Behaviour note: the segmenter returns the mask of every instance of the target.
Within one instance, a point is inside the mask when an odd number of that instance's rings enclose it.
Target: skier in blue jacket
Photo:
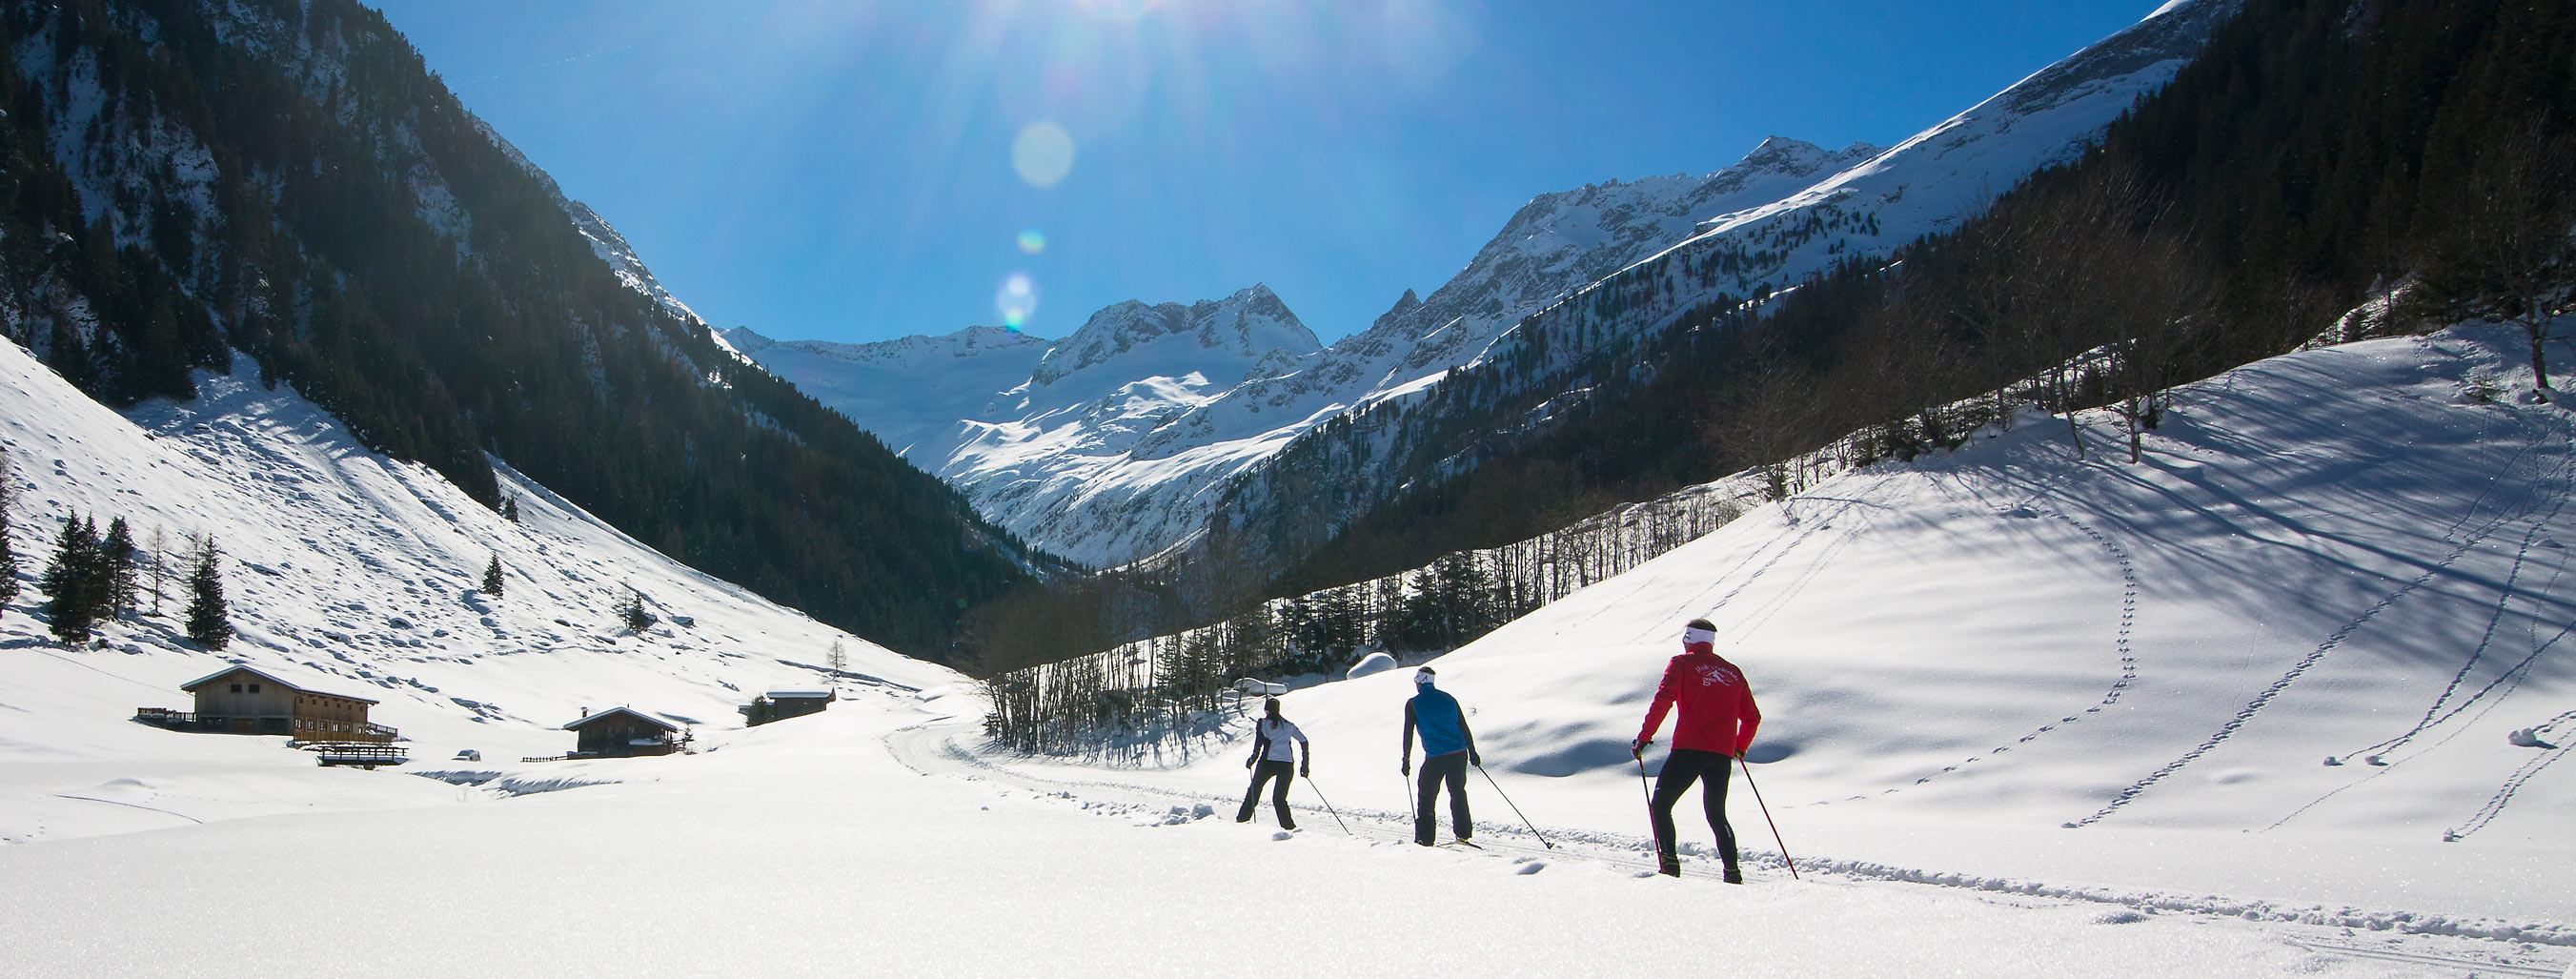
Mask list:
[[[1407,701],[1405,713],[1402,772],[1412,775],[1412,752],[1416,731],[1420,732],[1425,758],[1417,786],[1416,843],[1427,847],[1435,844],[1436,821],[1433,806],[1442,783],[1447,783],[1453,828],[1459,841],[1470,840],[1474,828],[1464,790],[1466,768],[1482,765],[1458,700],[1434,686],[1435,670],[1424,666],[1413,675],[1418,693]]]

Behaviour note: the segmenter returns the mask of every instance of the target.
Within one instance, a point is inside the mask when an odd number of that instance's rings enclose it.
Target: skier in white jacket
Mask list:
[[[1275,696],[1264,700],[1265,717],[1256,722],[1254,749],[1245,766],[1255,772],[1237,816],[1237,822],[1249,822],[1255,811],[1262,785],[1276,778],[1273,803],[1281,828],[1296,829],[1287,799],[1293,776],[1308,776],[1311,763],[1311,746],[1305,734],[1281,715],[1279,701]],[[1305,748],[1304,760],[1299,764],[1297,747]],[[1293,739],[1296,748],[1288,743]]]

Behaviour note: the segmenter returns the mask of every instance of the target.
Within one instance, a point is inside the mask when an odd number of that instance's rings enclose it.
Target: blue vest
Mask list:
[[[1468,750],[1463,731],[1462,710],[1454,697],[1427,684],[1409,701],[1426,758]]]

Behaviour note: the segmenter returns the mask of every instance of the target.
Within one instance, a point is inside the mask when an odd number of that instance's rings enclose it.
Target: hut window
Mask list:
[[[238,694],[243,692],[243,685],[238,683],[230,684],[230,692]]]
[[[248,691],[250,693],[256,694],[261,692],[260,684],[256,683],[249,684]]]

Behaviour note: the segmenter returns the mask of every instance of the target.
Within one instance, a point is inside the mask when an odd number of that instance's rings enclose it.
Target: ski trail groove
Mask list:
[[[2199,759],[2243,729],[2254,717],[2353,634],[2371,623],[2382,613],[2452,567],[2471,550],[2530,507],[2544,480],[2533,478],[2522,495],[2465,538],[2458,540],[2444,557],[2401,586],[2388,593],[2309,652],[2199,745],[2116,794],[2106,805],[2090,815],[2064,824],[2065,828],[2079,828],[2100,822],[2136,799],[2158,783]],[[2563,478],[2568,466],[2563,454],[2556,473]]]
[[[2447,721],[2493,688],[2493,683],[2446,714],[2441,709],[2461,687],[2487,653],[2518,592],[2515,587],[2529,563],[2537,540],[2564,509],[2568,496],[2563,492],[2558,494],[2546,513],[2532,520],[2518,547],[2492,612],[2488,617],[2479,639],[2459,669],[2413,727],[2399,735],[2339,757],[2340,760],[2382,753],[2403,746],[2427,729]],[[2567,558],[2562,556],[2558,571],[2563,572]],[[2532,615],[2541,616],[2546,614],[2536,609]],[[2550,577],[2553,582],[2560,576],[2554,572]]]
[[[2124,907],[2151,914],[2176,913],[2280,929],[2307,927],[2442,936],[2576,948],[2576,927],[2554,922],[2466,918],[2397,910],[2321,907],[2317,905],[2060,884],[1903,867],[1810,854],[1797,860],[1806,884],[1853,886],[1883,882],[1934,886],[1974,894],[2003,895]],[[1129,807],[1126,812],[1145,816],[1148,806],[1180,801],[1238,805],[1238,798],[1100,780],[1054,777],[995,764],[957,744],[956,737],[976,731],[971,723],[931,723],[892,731],[881,740],[895,760],[922,775],[997,781],[1044,795],[1080,800],[1071,788],[1133,793],[1128,799],[1094,799],[1115,815],[1117,805],[1143,795],[1158,801]],[[1654,868],[1651,842],[1643,836],[1556,826],[1546,830],[1555,848],[1547,850],[1521,827],[1479,820],[1476,839],[1483,853],[1497,860],[1525,857],[1554,863],[1574,860],[1650,877]],[[1412,846],[1411,811],[1343,807],[1338,810],[1355,837]],[[1740,857],[1750,883],[1767,886],[1791,883],[1778,853],[1744,847]],[[1684,877],[1714,882],[1720,876],[1694,844],[1685,843]],[[2417,956],[2409,959],[2473,972],[2495,968],[2494,962],[2418,953],[2391,953]],[[1329,818],[1320,807],[1291,804],[1301,817]],[[1300,833],[1333,834],[1308,821]]]
[[[2514,772],[2472,817],[2458,826],[2445,829],[2444,841],[2458,841],[2484,828],[2502,813],[2522,787],[2541,772],[2568,754],[2570,742],[2548,750],[2540,757],[2527,761]],[[2576,711],[2569,711],[2540,726],[2539,731],[2550,731],[2576,718]]]

